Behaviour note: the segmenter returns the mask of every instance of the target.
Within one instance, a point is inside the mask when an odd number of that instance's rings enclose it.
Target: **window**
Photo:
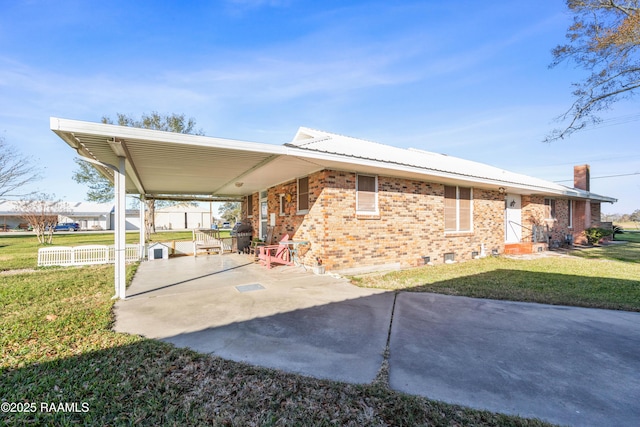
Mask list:
[[[297,209],[298,213],[307,213],[309,209],[309,177],[298,178],[297,204]]]
[[[573,202],[572,200],[568,200],[568,228],[572,228],[573,226]]]
[[[471,188],[454,186],[445,186],[445,232],[471,231],[472,227],[472,193]]]
[[[377,176],[357,175],[356,178],[356,212],[362,214],[378,214],[377,191]]]
[[[286,195],[284,194],[280,194],[279,197],[279,214],[280,216],[284,216],[285,215],[285,211]]]
[[[545,198],[544,202],[545,204],[545,218],[548,219],[556,219],[556,200],[554,199],[549,199]]]
[[[248,197],[247,195],[247,217],[249,217],[249,218],[253,216],[253,195],[249,195]]]

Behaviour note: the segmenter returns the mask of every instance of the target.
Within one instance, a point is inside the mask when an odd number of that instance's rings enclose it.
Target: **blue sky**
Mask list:
[[[86,190],[71,179],[74,154],[49,128],[49,116],[98,122],[103,117],[124,113],[136,117],[152,111],[184,114],[195,119],[205,135],[277,144],[290,141],[300,125],[398,146],[418,148],[482,162],[509,170],[571,185],[574,164],[591,164],[592,191],[620,199],[616,205],[603,204],[604,213],[629,212],[640,208],[640,150],[638,144],[640,109],[637,100],[621,102],[605,115],[604,125],[549,144],[541,141],[558,123],[553,121],[571,105],[571,84],[585,75],[569,63],[550,70],[551,48],[562,42],[571,18],[562,0],[518,1],[349,1],[239,0],[162,2],[158,1],[40,1],[0,0],[0,135],[43,168],[44,179],[34,186],[69,201],[83,201]],[[611,179],[598,177],[635,174]]]

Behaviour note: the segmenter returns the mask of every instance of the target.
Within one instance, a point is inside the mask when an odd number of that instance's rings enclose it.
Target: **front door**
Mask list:
[[[505,243],[520,243],[522,236],[521,199],[521,196],[516,194],[507,194],[505,200]]]

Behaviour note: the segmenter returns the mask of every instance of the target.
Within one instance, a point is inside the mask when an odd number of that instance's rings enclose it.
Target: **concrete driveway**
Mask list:
[[[356,383],[372,383],[383,364],[385,349],[389,348],[389,384],[393,389],[447,402],[570,425],[640,425],[640,313],[634,313],[476,299],[423,293],[395,293],[354,287],[344,280],[326,276],[317,276],[293,267],[278,267],[268,271],[240,255],[187,257],[143,263],[136,274],[127,299],[116,303],[116,330],[155,338],[225,358],[312,376]]]

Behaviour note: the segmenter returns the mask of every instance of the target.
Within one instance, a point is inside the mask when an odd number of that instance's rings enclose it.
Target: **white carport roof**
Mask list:
[[[118,157],[126,157],[126,189],[128,193],[142,194],[149,198],[176,195],[187,195],[223,199],[235,199],[319,170],[327,169],[392,176],[426,181],[465,185],[493,189],[504,188],[511,193],[551,195],[614,202],[615,199],[567,187],[548,181],[510,172],[483,164],[444,155],[417,150],[409,150],[307,128],[300,128],[290,144],[276,145],[183,134],[56,118],[51,117],[51,129],[82,156],[105,164],[118,165]],[[109,168],[95,165],[106,176],[113,181],[113,173]]]

